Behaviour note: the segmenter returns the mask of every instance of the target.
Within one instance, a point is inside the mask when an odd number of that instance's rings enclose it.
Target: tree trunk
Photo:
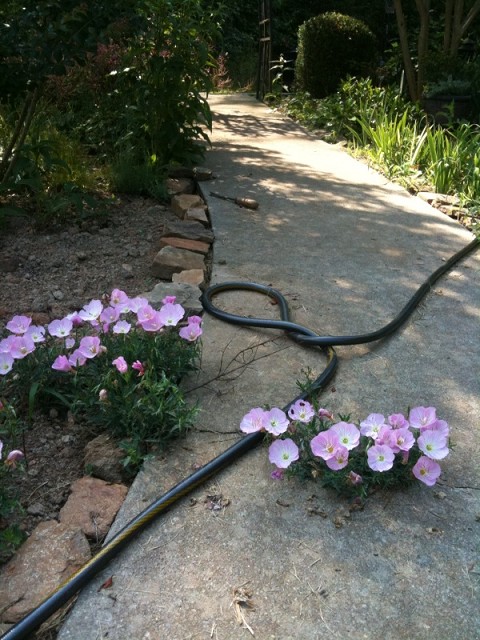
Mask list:
[[[31,125],[40,96],[40,91],[37,86],[31,94],[27,97],[18,123],[1,163],[0,170],[0,182],[5,182],[11,174],[17,159],[20,153]]]
[[[419,96],[417,92],[416,74],[413,63],[411,58],[408,40],[408,36],[402,4],[402,0],[394,0],[394,5],[396,17],[403,62],[408,90],[411,100],[415,102],[419,100]]]
[[[420,17],[420,29],[418,41],[418,62],[416,84],[416,94],[419,99],[422,94],[425,81],[425,70],[428,52],[429,40],[430,12],[430,0],[416,0],[417,9]]]

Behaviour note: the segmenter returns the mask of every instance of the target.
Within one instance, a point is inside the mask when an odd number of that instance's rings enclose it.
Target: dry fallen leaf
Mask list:
[[[113,583],[113,576],[110,576],[108,579],[103,582],[101,586],[97,589],[98,592],[103,589],[108,589],[112,587]]]

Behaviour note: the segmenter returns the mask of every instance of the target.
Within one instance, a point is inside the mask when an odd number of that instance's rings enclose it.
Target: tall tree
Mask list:
[[[418,15],[419,23],[418,37],[416,50],[417,62],[415,66],[410,45],[409,31],[404,11],[403,0],[394,0],[395,10],[406,80],[410,97],[414,101],[419,101],[426,81],[426,68],[428,57],[430,53],[430,40],[431,0],[415,0],[415,4]],[[444,30],[443,35],[442,54],[452,60],[457,58],[461,41],[465,37],[473,22],[480,12],[480,0],[443,0],[442,5]]]

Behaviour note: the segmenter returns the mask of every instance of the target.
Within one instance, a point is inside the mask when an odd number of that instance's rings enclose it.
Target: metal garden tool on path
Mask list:
[[[253,210],[257,210],[260,204],[255,200],[250,198],[244,197],[230,197],[219,194],[214,192],[210,192],[211,196],[224,200],[231,201],[241,207]]]

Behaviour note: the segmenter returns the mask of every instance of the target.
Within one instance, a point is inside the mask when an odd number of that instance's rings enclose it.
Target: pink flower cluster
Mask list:
[[[432,407],[416,407],[410,411],[408,419],[402,414],[391,414],[386,420],[383,414],[372,413],[358,426],[350,422],[340,421],[321,431],[310,440],[310,448],[314,457],[322,459],[330,470],[339,471],[348,467],[353,453],[358,453],[361,443],[366,453],[368,466],[372,471],[382,473],[392,469],[396,461],[405,465],[412,450],[416,448],[421,454],[412,469],[413,475],[426,485],[433,486],[440,475],[441,469],[437,461],[446,457],[449,452],[448,444],[449,432],[448,423],[436,417],[436,409]],[[288,416],[277,407],[268,411],[256,407],[243,417],[239,428],[246,434],[264,430],[276,438],[287,433],[293,437],[275,439],[269,449],[269,459],[277,468],[272,475],[277,478],[282,476],[283,470],[299,459],[300,453],[294,438],[297,429],[296,424],[309,424],[318,417],[322,428],[324,419],[334,420],[332,414],[323,408],[316,414],[312,405],[304,400],[298,400],[288,409]],[[361,484],[362,477],[352,469],[349,474],[351,484]]]
[[[133,325],[121,316],[131,313],[136,315],[136,326],[147,332],[160,332],[166,327],[175,327],[184,317],[185,311],[181,305],[176,303],[174,296],[168,296],[162,301],[163,305],[160,310],[156,310],[149,304],[147,299],[139,297],[131,298],[124,292],[118,289],[114,289],[108,299],[108,304],[103,304],[101,300],[92,300],[79,311],[60,319],[53,320],[47,327],[32,325],[31,317],[19,315],[12,318],[5,326],[11,334],[0,341],[0,375],[6,375],[12,370],[14,361],[25,357],[34,351],[37,343],[45,342],[47,332],[51,337],[64,340],[65,348],[69,350],[73,349],[69,355],[59,355],[52,364],[52,368],[64,372],[72,371],[76,367],[82,366],[89,360],[104,352],[99,335],[111,332],[115,334],[128,334]],[[191,342],[195,341],[202,335],[201,320],[200,316],[191,316],[179,332],[180,337]],[[80,325],[90,327],[96,335],[82,337],[74,350],[76,339],[71,332]],[[143,365],[137,369],[142,376]]]

